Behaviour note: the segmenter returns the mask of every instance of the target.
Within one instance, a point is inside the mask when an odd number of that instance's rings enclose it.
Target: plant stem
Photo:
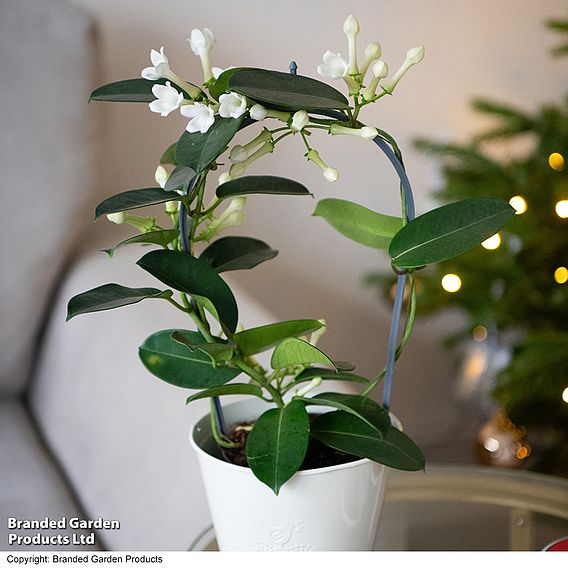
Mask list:
[[[255,370],[249,366],[242,360],[237,360],[236,363],[238,367],[261,386],[269,392],[277,406],[284,407],[284,403],[281,395],[279,391],[271,385],[269,381],[259,373]]]
[[[210,405],[210,421],[212,434],[215,441],[219,446],[226,448],[236,448],[240,447],[239,444],[233,442],[229,442],[223,439],[219,432],[218,433],[215,417],[215,413],[213,400],[211,400]]]

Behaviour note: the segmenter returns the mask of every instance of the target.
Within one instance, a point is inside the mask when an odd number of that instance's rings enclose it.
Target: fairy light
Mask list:
[[[562,395],[562,400],[567,403],[568,403],[568,387],[566,387],[563,392]]]
[[[568,280],[568,268],[561,266],[556,269],[554,273],[554,277],[555,281],[559,284],[565,284]]]
[[[461,288],[462,284],[461,278],[455,274],[447,274],[442,277],[441,283],[442,287],[446,292],[453,293],[457,292]]]
[[[497,249],[500,245],[502,240],[500,235],[501,234],[497,233],[485,240],[481,243],[481,246],[488,250],[493,250]]]
[[[472,333],[474,341],[479,342],[483,342],[487,338],[488,332],[486,328],[482,325],[476,325]]]
[[[565,199],[558,201],[555,206],[555,210],[557,215],[561,218],[568,218],[568,199]]]
[[[520,196],[521,195],[516,195],[509,200],[509,204],[514,208],[517,215],[523,214],[528,208],[527,202],[524,197]]]
[[[563,155],[559,153],[555,152],[555,153],[550,154],[548,161],[551,168],[556,171],[563,171],[565,166],[565,161]]]

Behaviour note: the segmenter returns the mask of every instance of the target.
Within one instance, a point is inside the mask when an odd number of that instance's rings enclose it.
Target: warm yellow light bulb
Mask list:
[[[564,170],[565,165],[565,161],[563,155],[556,152],[549,155],[549,164],[552,169],[556,171],[560,171]]]
[[[554,273],[554,277],[555,281],[559,284],[565,284],[568,280],[568,268],[561,266],[556,269]]]
[[[568,199],[565,199],[558,201],[555,206],[555,210],[557,215],[561,218],[568,218]]]
[[[462,284],[461,278],[455,274],[447,274],[443,276],[441,282],[442,288],[446,291],[452,293],[456,292],[461,288]]]
[[[562,398],[564,402],[568,403],[568,387],[566,387],[563,392],[562,394]]]
[[[515,209],[516,214],[520,215],[526,211],[528,206],[525,198],[519,195],[516,195],[509,200],[509,204]]]
[[[500,233],[496,233],[481,243],[481,244],[485,249],[490,250],[494,250],[498,248],[500,246],[501,242],[501,238],[499,234]]]

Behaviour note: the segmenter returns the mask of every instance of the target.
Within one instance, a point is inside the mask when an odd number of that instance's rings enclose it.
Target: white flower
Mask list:
[[[156,169],[154,177],[157,184],[163,189],[169,177],[169,173],[167,171],[162,165],[158,165]]]
[[[333,80],[342,78],[348,73],[348,63],[343,59],[339,53],[335,53],[328,50],[323,54],[323,64],[318,65],[317,70],[320,75],[326,79]]]
[[[149,107],[152,112],[158,113],[162,116],[166,116],[175,109],[179,108],[184,98],[183,94],[178,92],[175,88],[172,87],[170,82],[166,81],[165,85],[156,84],[152,88],[152,93],[158,98],[150,103],[149,102]]]
[[[192,50],[195,55],[200,56],[210,51],[215,41],[214,34],[207,28],[201,29],[191,29],[190,36],[188,39]]]
[[[183,105],[180,109],[181,114],[186,117],[191,119],[187,125],[186,130],[191,133],[196,132],[206,133],[213,124],[214,122],[214,112],[212,108],[202,103],[196,103],[189,105]]]
[[[292,118],[291,129],[298,132],[302,130],[309,122],[309,117],[308,113],[304,110],[300,110],[295,113]]]
[[[255,104],[250,110],[250,117],[254,120],[260,121],[265,119],[266,118],[268,114],[268,110],[266,108],[259,104]]]
[[[220,104],[219,111],[219,115],[224,118],[238,118],[244,114],[246,110],[246,98],[238,93],[231,92],[229,93],[220,95],[219,100]]]
[[[156,80],[166,76],[170,71],[168,60],[164,52],[164,47],[161,47],[160,52],[153,49],[151,51],[150,56],[153,66],[151,67],[144,68],[141,73],[142,77],[149,80]]]

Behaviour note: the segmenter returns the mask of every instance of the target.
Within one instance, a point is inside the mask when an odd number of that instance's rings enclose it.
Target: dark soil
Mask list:
[[[300,470],[316,469],[355,461],[361,458],[329,447],[310,436],[310,438],[306,455],[302,464]],[[234,449],[220,448],[222,455],[229,462],[241,466],[248,467],[246,456],[246,441],[253,424],[249,422],[235,424],[229,432],[227,436],[230,440],[239,444],[239,447]],[[318,416],[310,415],[310,421],[313,421]]]

